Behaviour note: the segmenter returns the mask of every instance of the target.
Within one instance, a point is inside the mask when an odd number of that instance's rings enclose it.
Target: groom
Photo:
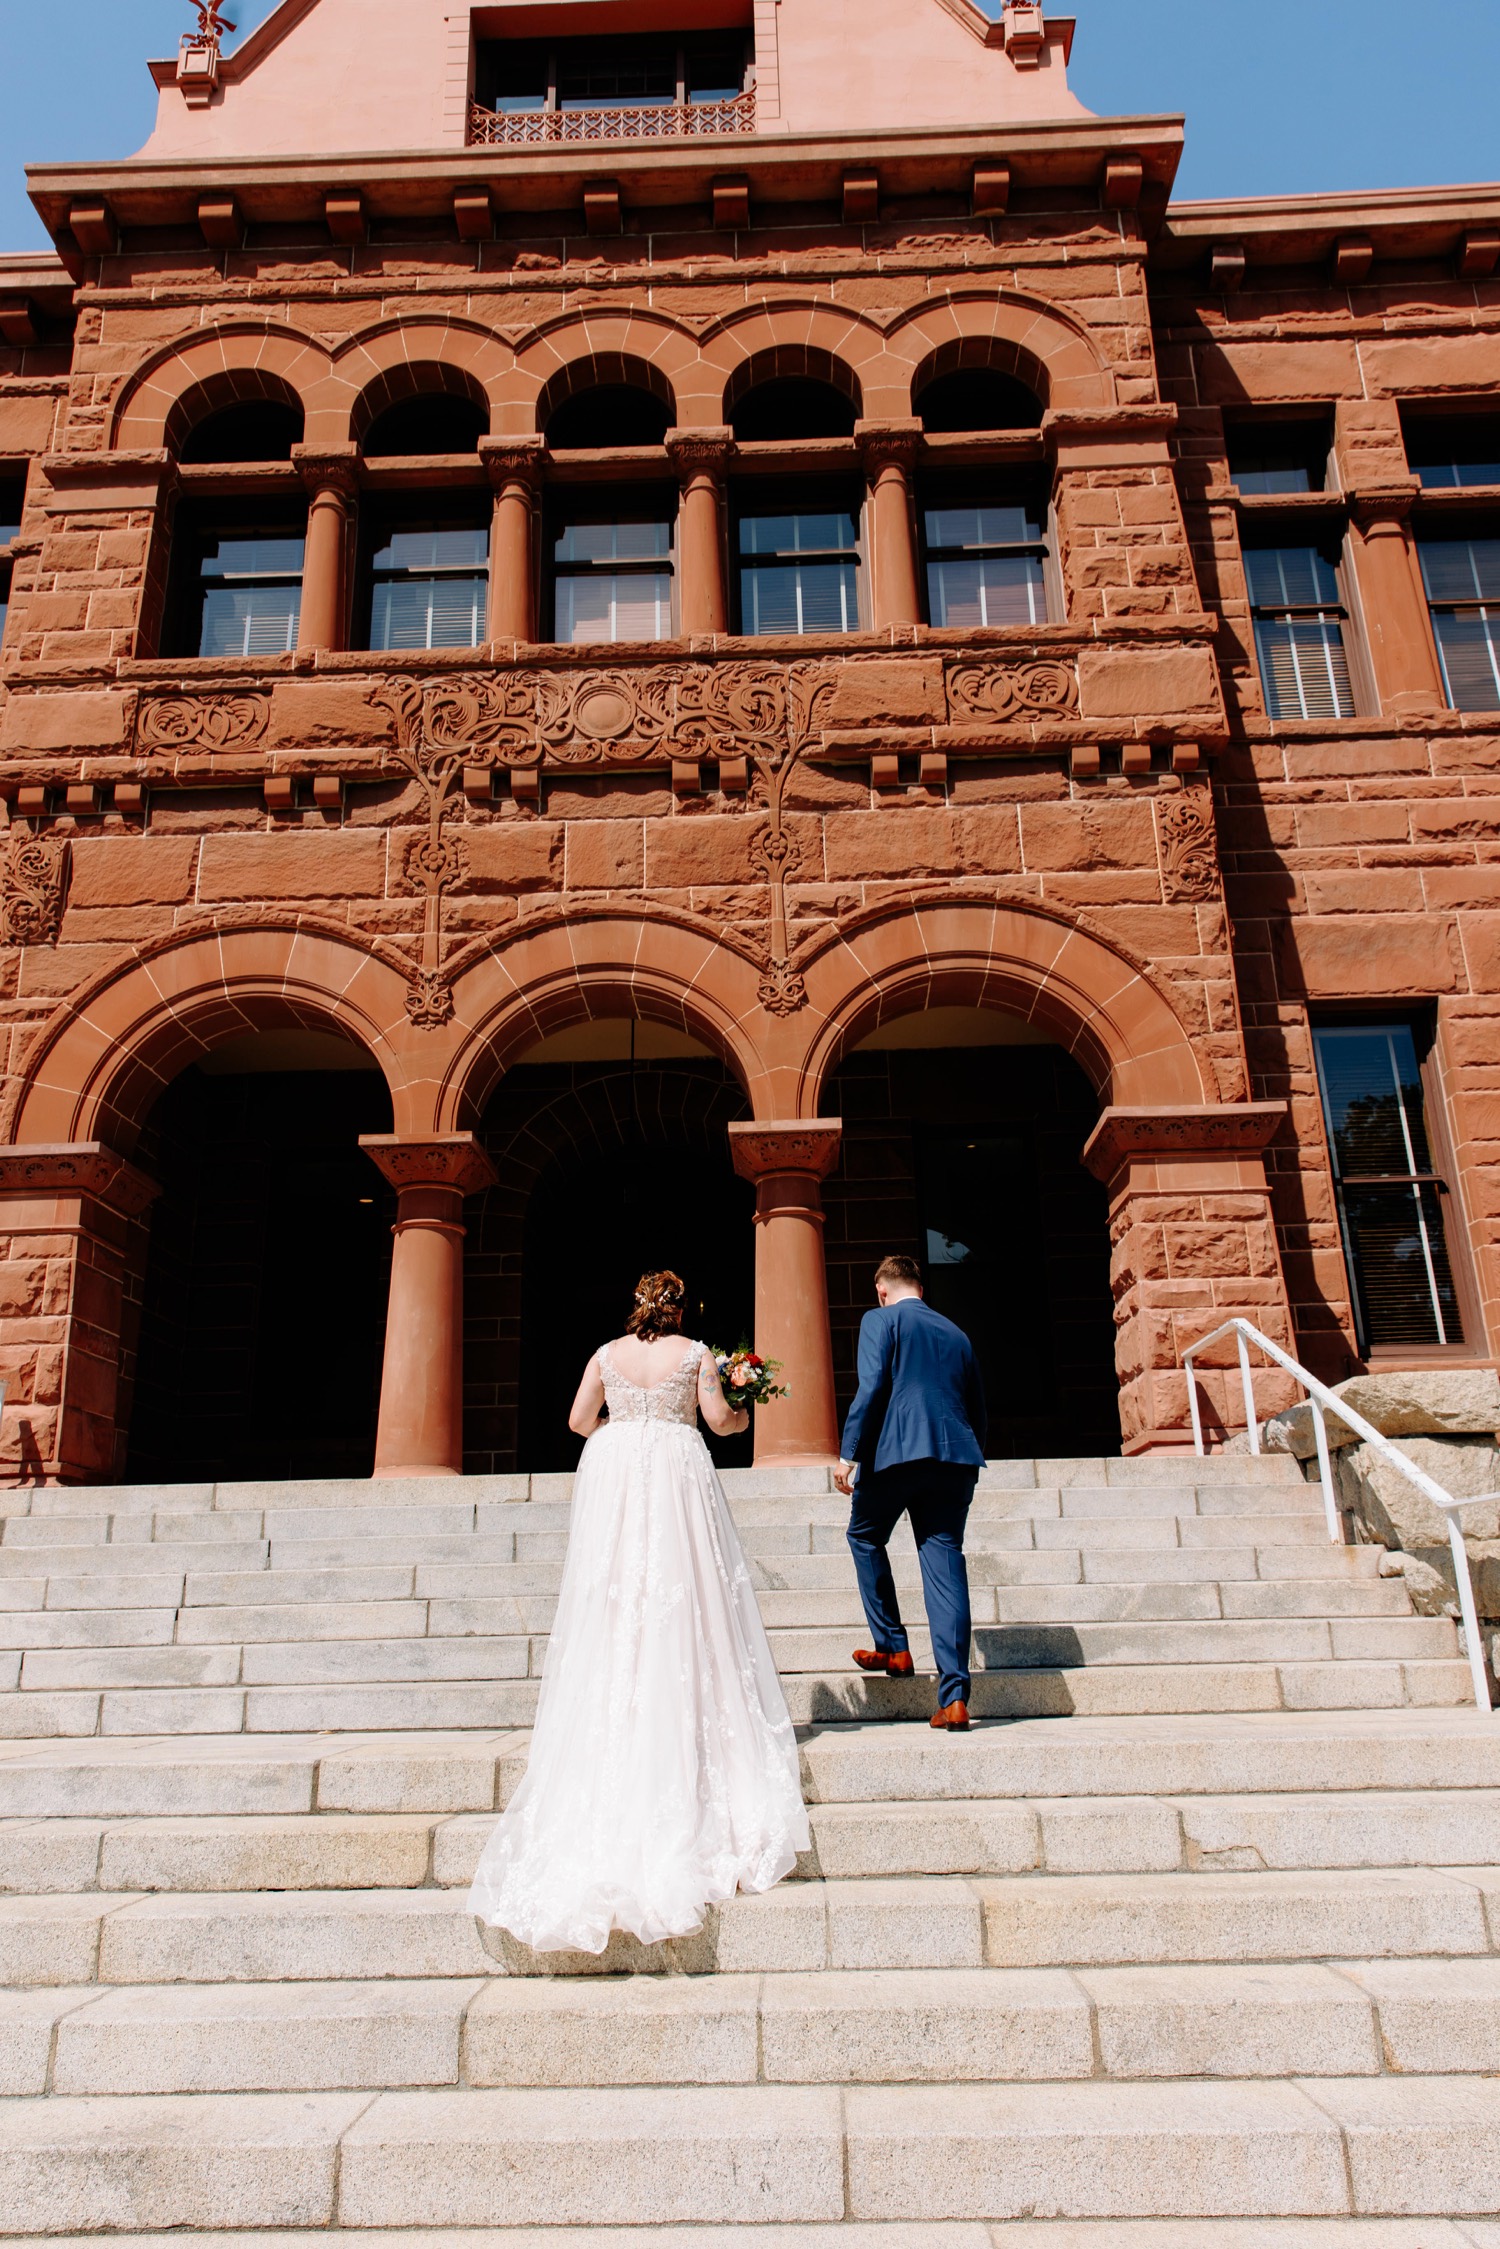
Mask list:
[[[888,1540],[902,1512],[909,1513],[918,1550],[929,1627],[939,1674],[939,1709],[930,1724],[945,1731],[968,1729],[970,1601],[962,1538],[983,1455],[987,1413],[974,1349],[961,1329],[925,1305],[917,1261],[900,1255],[884,1258],[875,1275],[878,1306],[862,1320],[858,1351],[859,1386],[844,1427],[836,1487],[854,1498],[848,1535],[874,1648],[853,1652],[860,1668],[906,1678],[914,1672],[887,1552]]]

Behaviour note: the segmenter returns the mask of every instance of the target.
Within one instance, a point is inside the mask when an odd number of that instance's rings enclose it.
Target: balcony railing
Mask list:
[[[567,108],[496,112],[476,102],[470,104],[469,145],[587,142],[753,133],[755,129],[755,94],[752,88],[728,99],[615,107]]]

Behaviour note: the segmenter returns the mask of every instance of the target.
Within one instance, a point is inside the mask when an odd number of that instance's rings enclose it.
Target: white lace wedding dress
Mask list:
[[[693,1343],[678,1370],[648,1389],[623,1379],[605,1347],[596,1354],[610,1417],[587,1441],[575,1480],[568,1547],[526,1774],[483,1852],[471,1894],[473,1910],[538,1951],[603,1952],[613,1928],[652,1943],[696,1931],[707,1909],[742,1890],[765,1891],[789,1873],[809,1839],[794,1733],[735,1527],[695,1415],[702,1344]]]

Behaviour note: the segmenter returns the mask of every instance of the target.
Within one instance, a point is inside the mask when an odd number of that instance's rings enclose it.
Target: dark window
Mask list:
[[[1456,710],[1500,710],[1500,537],[1458,539],[1419,539],[1419,549],[1425,587],[1449,705]]]
[[[1448,419],[1413,417],[1404,423],[1408,462],[1424,487],[1441,488],[1476,486],[1500,486],[1500,416],[1473,415]]]
[[[1340,1224],[1362,1350],[1462,1344],[1463,1328],[1445,1232],[1446,1185],[1434,1170],[1416,1042],[1410,1025],[1399,1022],[1316,1028],[1313,1037],[1332,1159]]]
[[[660,446],[673,419],[672,409],[652,392],[637,384],[598,384],[579,391],[562,401],[547,420],[546,445],[553,450],[600,449],[619,447]]]
[[[1333,554],[1313,545],[1250,547],[1244,553],[1261,679],[1268,713],[1274,718],[1319,719],[1352,717],[1354,710],[1336,562]]]
[[[583,112],[593,109],[660,107],[724,101],[737,97],[747,85],[752,46],[747,32],[685,33],[481,42],[476,53],[476,98],[502,115],[550,111]]]
[[[738,441],[784,441],[852,437],[857,411],[852,399],[830,382],[807,376],[782,376],[763,381],[746,392],[731,409],[730,422]]]
[[[0,548],[8,545],[20,532],[23,512],[26,483],[25,474],[0,473]]]
[[[675,500],[663,494],[621,494],[609,500],[559,508],[552,524],[549,545],[554,641],[571,643],[662,640],[672,635],[672,546]]]
[[[382,458],[472,454],[489,428],[489,412],[467,397],[437,393],[405,399],[386,409],[373,423],[365,438],[362,450],[367,458]]]
[[[1035,393],[1015,378],[987,369],[960,369],[929,382],[914,400],[914,410],[926,431],[942,434],[1039,428],[1043,408]]]
[[[858,511],[842,493],[829,493],[826,498],[809,493],[781,502],[771,495],[752,494],[742,501],[736,524],[736,545],[739,630],[748,635],[853,632],[859,630]]]
[[[451,521],[405,520],[378,527],[371,557],[369,647],[380,650],[476,647],[487,638],[488,532],[484,526]]]
[[[290,460],[292,446],[303,438],[304,417],[300,409],[279,401],[247,401],[212,412],[194,426],[181,447],[181,460],[191,464],[228,464]]]
[[[1309,423],[1275,423],[1231,427],[1226,434],[1230,479],[1245,495],[1291,495],[1324,490],[1332,432],[1325,421]]]
[[[1006,500],[959,501],[955,496],[931,494],[921,515],[929,623],[946,627],[983,627],[1047,622],[1045,573],[1046,545],[1038,507]]]

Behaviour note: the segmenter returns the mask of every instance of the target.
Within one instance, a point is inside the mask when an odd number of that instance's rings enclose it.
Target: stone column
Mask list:
[[[392,1135],[364,1135],[359,1142],[398,1193],[374,1475],[378,1477],[454,1475],[462,1470],[463,1337],[462,1326],[463,1197],[495,1183],[494,1167],[472,1133],[463,1132],[415,1142]]]
[[[1182,1350],[1229,1319],[1244,1316],[1287,1351],[1294,1341],[1262,1152],[1287,1116],[1284,1101],[1105,1110],[1083,1153],[1084,1164],[1108,1187],[1123,1448],[1127,1454],[1192,1447],[1191,1424]],[[1209,1443],[1245,1427],[1236,1341],[1230,1337],[1201,1365],[1199,1393]],[[1274,1413],[1298,1396],[1288,1377],[1262,1362],[1253,1379],[1259,1417]]]
[[[1409,518],[1420,487],[1417,478],[1404,478],[1387,485],[1350,492],[1353,560],[1364,639],[1382,714],[1390,716],[1442,709],[1446,700]]]
[[[493,487],[488,633],[492,641],[534,642],[537,634],[533,529],[544,442],[538,437],[481,439],[479,450]]]
[[[357,449],[352,446],[321,451],[297,444],[291,453],[309,495],[298,647],[299,652],[323,652],[343,649],[347,635],[347,566],[357,489]]]
[[[681,495],[678,520],[677,563],[680,614],[679,628],[683,637],[717,634],[728,630],[728,609],[723,547],[724,468],[733,442],[733,431],[726,427],[672,429],[667,433],[666,446],[680,479]]]
[[[921,617],[911,493],[910,472],[923,436],[918,421],[883,423],[859,421],[855,432],[871,491],[872,623],[876,629],[917,625]]]
[[[756,1351],[782,1362],[790,1397],[758,1410],[756,1421],[756,1463],[824,1462],[837,1457],[839,1432],[836,1416],[820,1184],[837,1159],[842,1127],[837,1119],[779,1123],[732,1123],[728,1129],[734,1170],[756,1184]]]
[[[6,1383],[0,1473],[29,1482],[106,1481],[123,1468],[127,1403],[122,1391],[122,1361],[133,1339],[128,1281],[144,1267],[144,1243],[138,1222],[160,1189],[102,1142],[10,1146],[0,1149],[0,1378]]]

